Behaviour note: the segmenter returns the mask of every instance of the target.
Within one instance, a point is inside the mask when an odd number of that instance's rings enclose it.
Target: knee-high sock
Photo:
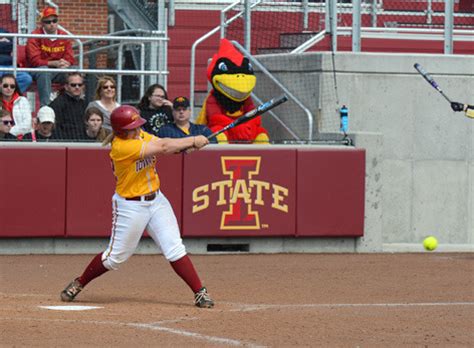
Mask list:
[[[202,288],[202,284],[200,279],[196,271],[190,258],[186,254],[185,256],[176,261],[170,263],[175,272],[181,277],[192,290],[195,293]]]
[[[78,281],[84,286],[88,284],[89,282],[103,274],[108,271],[108,269],[104,267],[104,266],[101,259],[103,253],[99,253],[99,254],[95,256],[86,268],[83,273],[79,278]]]

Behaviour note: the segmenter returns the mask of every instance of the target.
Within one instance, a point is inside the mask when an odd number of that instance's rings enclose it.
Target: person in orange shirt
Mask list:
[[[46,38],[32,38],[27,40],[26,52],[28,67],[49,68],[58,68],[63,69],[72,67],[75,63],[72,47],[70,40],[60,38],[56,39]],[[51,91],[51,82],[64,83],[65,78],[63,73],[51,72],[35,72],[31,74],[37,84],[41,107],[50,103]],[[45,7],[42,11],[40,17],[41,23],[41,27],[33,31],[32,34],[67,35],[65,31],[58,29],[58,15],[55,8],[51,7]]]
[[[165,257],[170,263],[175,272],[184,280],[194,293],[194,304],[201,308],[210,308],[214,306],[214,302],[203,285],[186,251],[182,241],[176,217],[169,202],[160,189],[160,180],[155,167],[156,155],[172,154],[184,151],[189,152],[200,149],[209,143],[208,139],[201,135],[177,139],[167,138],[158,138],[140,129],[147,121],[141,117],[136,107],[125,105],[117,108],[111,113],[111,123],[113,132],[103,143],[111,143],[110,155],[116,180],[116,191],[113,197],[113,215],[112,232],[109,245],[105,251],[95,256],[80,277],[74,279],[61,293],[61,301],[71,302],[90,281],[110,270],[115,270],[133,254],[145,229],[160,247]]]

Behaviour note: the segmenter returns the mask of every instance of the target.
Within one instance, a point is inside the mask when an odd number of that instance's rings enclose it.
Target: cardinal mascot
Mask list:
[[[249,60],[242,55],[227,39],[222,39],[220,43],[218,53],[214,55],[207,71],[207,77],[212,86],[212,89],[206,98],[202,109],[197,119],[196,123],[201,124],[207,124],[213,133],[222,129],[249,111],[253,110],[255,107],[250,95],[256,84],[256,78]],[[218,135],[217,139],[219,143],[269,143],[269,139],[268,132],[261,126],[261,117],[258,116],[251,120],[226,131]]]

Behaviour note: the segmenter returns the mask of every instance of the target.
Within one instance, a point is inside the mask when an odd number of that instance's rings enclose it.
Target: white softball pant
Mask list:
[[[140,240],[145,229],[160,248],[166,259],[171,262],[175,261],[186,255],[185,247],[180,236],[179,228],[176,217],[168,200],[159,190],[156,197],[153,201],[135,201],[127,200],[116,193],[112,196],[113,211],[112,232],[109,244],[107,248],[102,255],[102,260],[105,267],[110,270],[115,270],[133,254]]]

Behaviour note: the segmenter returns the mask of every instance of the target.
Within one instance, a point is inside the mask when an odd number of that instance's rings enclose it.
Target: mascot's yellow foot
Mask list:
[[[216,138],[219,144],[226,144],[228,143],[228,139],[226,135],[223,133],[222,133],[218,135],[217,134]]]
[[[254,139],[253,143],[256,144],[264,144],[268,145],[269,143],[269,139],[268,135],[264,133],[259,133],[255,139]]]

